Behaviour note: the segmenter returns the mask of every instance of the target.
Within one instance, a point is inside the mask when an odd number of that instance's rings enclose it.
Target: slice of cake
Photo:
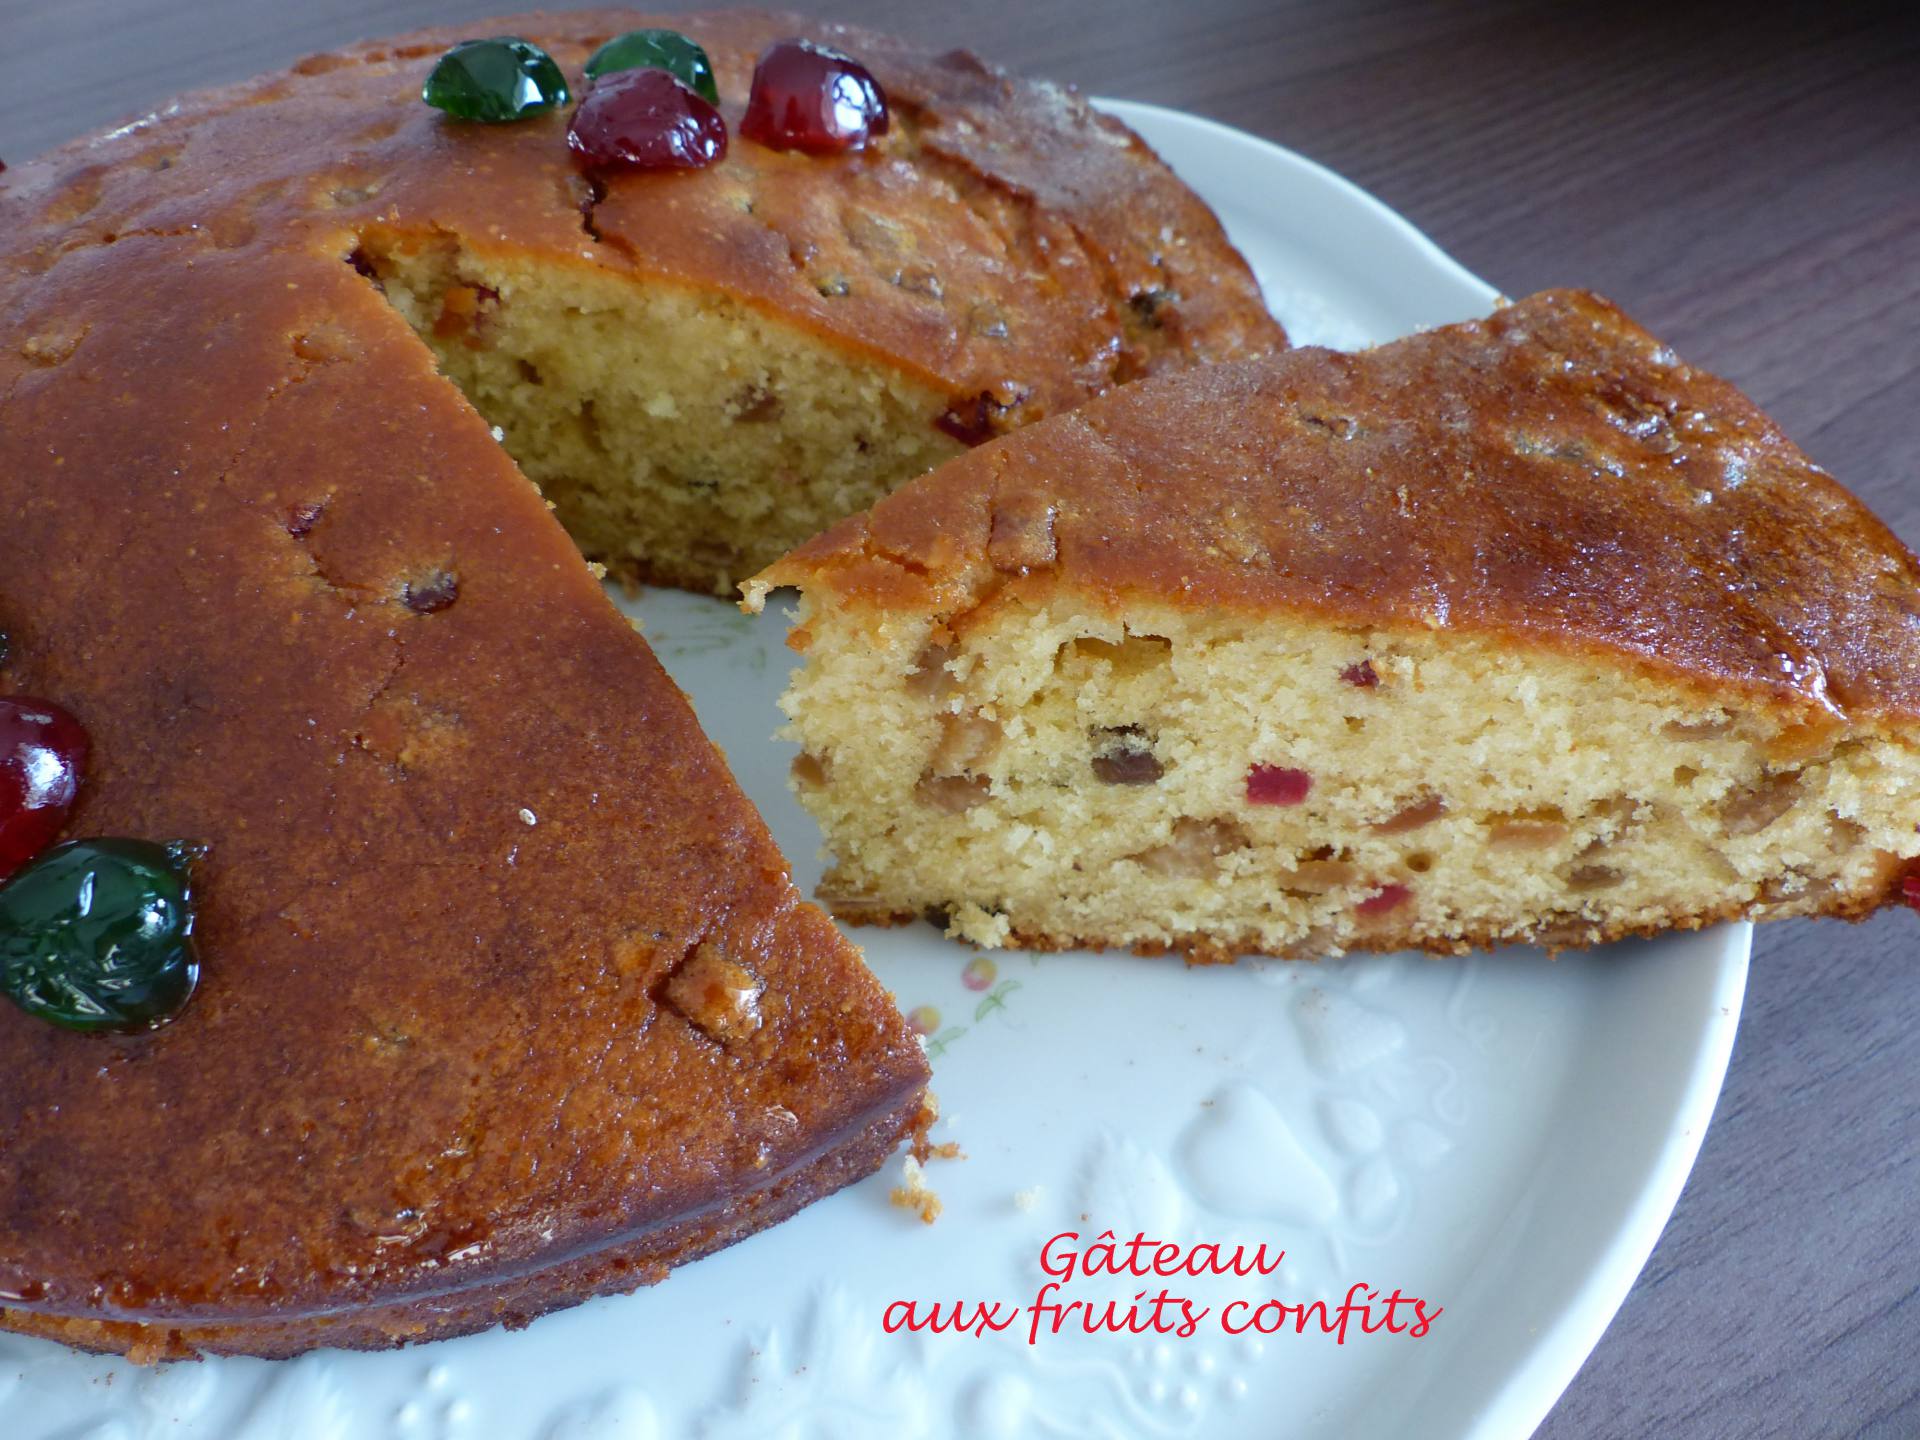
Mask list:
[[[1466,323],[1354,355],[1312,350],[1140,384],[959,459],[810,543],[750,583],[751,606],[777,585],[804,592],[792,643],[807,657],[788,694],[797,791],[821,823],[836,862],[821,893],[844,918],[887,921],[935,911],[977,944],[1125,945],[1210,959],[1250,950],[1297,957],[1412,946],[1441,952],[1519,940],[1564,947],[1741,916],[1864,915],[1898,897],[1906,862],[1920,852],[1920,571],[1894,536],[1730,385],[1689,367],[1601,299],[1553,291]]]

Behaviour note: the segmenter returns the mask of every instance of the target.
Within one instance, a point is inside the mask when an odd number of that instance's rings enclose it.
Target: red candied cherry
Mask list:
[[[1377,687],[1379,679],[1368,658],[1342,669],[1340,676],[1342,680],[1355,687],[1369,689]]]
[[[1388,883],[1381,886],[1355,906],[1356,913],[1363,916],[1371,916],[1384,914],[1399,908],[1412,899],[1412,891],[1407,885],[1396,883]]]
[[[19,696],[0,698],[0,880],[48,847],[64,825],[77,793],[89,750],[88,736],[78,720],[59,706]]]
[[[575,111],[568,128],[568,144],[578,160],[590,169],[692,169],[714,164],[727,154],[727,134],[724,119],[714,106],[664,69],[645,68],[615,72],[596,80]]]
[[[885,95],[869,71],[846,54],[797,38],[774,43],[758,58],[747,107],[740,128],[743,136],[769,148],[828,154],[864,148],[872,138],[888,133],[889,117]]]
[[[1249,803],[1273,805],[1297,805],[1305,800],[1312,787],[1312,776],[1304,770],[1255,763],[1249,770],[1246,781],[1246,796]]]
[[[1901,896],[1904,903],[1920,912],[1920,869],[1911,870],[1903,877],[1901,885]]]

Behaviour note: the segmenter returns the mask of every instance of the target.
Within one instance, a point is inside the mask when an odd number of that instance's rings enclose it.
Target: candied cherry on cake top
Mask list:
[[[60,707],[37,699],[0,696],[0,881],[4,879],[51,844],[64,825],[76,797],[89,751],[88,735],[78,720]]]
[[[691,169],[713,164],[726,156],[728,134],[720,111],[676,77],[661,68],[642,68],[615,72],[595,81],[576,109],[568,128],[568,143],[578,160],[589,169]]]
[[[748,103],[740,128],[743,136],[769,148],[823,154],[862,149],[872,138],[888,133],[889,113],[884,93],[869,71],[846,54],[798,38],[773,43],[758,57]]]
[[[199,964],[192,940],[193,912],[188,870],[200,847],[123,838],[74,840],[48,851],[0,885],[0,992],[26,1013],[68,1029],[84,1031],[137,1030],[155,1027],[179,1014],[197,985]]]
[[[714,73],[706,50],[685,35],[673,30],[653,28],[630,31],[611,39],[597,48],[585,63],[585,73],[590,80],[629,69],[654,68],[672,74],[709,103],[717,104],[719,99]]]
[[[566,103],[572,97],[562,71],[550,55],[540,47],[518,37],[504,36],[458,43],[439,58],[422,87],[424,102],[458,119],[486,123],[506,123],[532,118]]]

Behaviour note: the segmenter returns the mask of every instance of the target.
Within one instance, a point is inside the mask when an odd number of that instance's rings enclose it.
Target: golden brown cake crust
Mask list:
[[[727,1199],[716,1212],[696,1214],[665,1229],[560,1262],[552,1267],[431,1298],[286,1319],[271,1317],[234,1324],[139,1324],[0,1308],[0,1326],[98,1352],[129,1354],[142,1363],[208,1354],[242,1354],[284,1359],[313,1348],[382,1349],[476,1331],[498,1325],[519,1329],[548,1311],[598,1295],[625,1292],[663,1279],[668,1271],[785,1219],[814,1200],[872,1172],[899,1148],[902,1132],[920,1123],[922,1101],[917,1096],[825,1154],[763,1189]]]
[[[179,1020],[142,1036],[75,1036],[0,1004],[0,1324],[153,1355],[195,1347],[271,1353],[456,1333],[648,1280],[871,1169],[915,1123],[927,1069],[915,1039],[849,944],[793,890],[784,862],[676,688],[600,591],[558,525],[403,322],[340,257],[374,215],[577,252],[585,244],[556,123],[455,134],[411,99],[437,36],[371,61],[379,46],[184,107],[0,178],[0,624],[12,641],[0,692],[53,696],[91,731],[94,761],[68,833],[195,839],[211,847],[197,874],[203,982]],[[681,1009],[668,981],[703,953],[742,967],[761,983],[758,1029]]]
[[[1285,344],[1247,267],[1209,210],[1128,130],[1061,86],[1011,77],[962,51],[930,57],[895,39],[789,14],[739,10],[677,17],[608,10],[509,16],[349,47],[244,85],[184,98],[155,115],[11,170],[0,181],[0,212],[17,264],[33,271],[68,249],[138,234],[192,235],[213,245],[347,255],[359,231],[458,236],[469,247],[536,253],[556,264],[592,264],[685,284],[757,306],[849,350],[909,372],[951,397],[957,430],[987,434],[1070,406],[1120,380],[1201,361],[1263,353]],[[510,125],[459,124],[419,102],[419,87],[435,56],[463,37],[518,33],[550,49],[579,93],[583,60],[600,41],[633,27],[663,24],[684,30],[710,50],[733,139],[727,160],[705,171],[619,175],[594,189],[570,161],[562,112]],[[892,103],[893,131],[869,151],[831,158],[769,151],[737,135],[755,57],[772,40],[799,35],[847,50],[872,69]]]
[[[1521,934],[1481,928],[1445,938],[1422,935],[1406,923],[1388,918],[1346,942],[1346,952],[1392,954],[1417,950],[1440,958],[1516,944],[1534,944],[1551,954],[1632,939],[1650,939],[1679,930],[1696,930],[1731,921],[1809,916],[1859,923],[1887,906],[1905,903],[1902,885],[1905,867],[1889,856],[1867,886],[1854,892],[1819,896],[1804,901],[1756,905],[1731,903],[1665,916],[1658,924],[1587,920],[1581,917],[1558,916]],[[1317,946],[1306,944],[1290,950],[1273,951],[1258,934],[1211,934],[1175,942],[1128,942],[1096,934],[1062,935],[1014,928],[1009,931],[1007,947],[1040,952],[1125,949],[1145,958],[1179,953],[1190,966],[1232,963],[1245,955],[1311,962],[1326,958]],[[919,914],[909,910],[884,910],[827,902],[832,913],[844,923],[889,928],[925,919],[940,927],[946,923],[941,913]]]
[[[1690,367],[1601,298],[1557,290],[1357,357],[1314,348],[1145,382],[961,457],[812,541],[756,579],[755,587],[795,584],[884,612],[936,611],[958,628],[1000,594],[1036,597],[1063,586],[1119,609],[1133,596],[1200,609],[1291,612],[1366,625],[1474,632],[1626,658],[1706,689],[1733,687],[1802,712],[1815,729],[1841,717],[1920,720],[1920,565],[1887,528],[1728,383]]]

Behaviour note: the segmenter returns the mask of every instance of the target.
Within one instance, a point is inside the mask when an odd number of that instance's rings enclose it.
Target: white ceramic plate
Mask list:
[[[1549,962],[1529,951],[1437,962],[1409,956],[1196,970],[1122,955],[976,955],[921,927],[859,934],[880,977],[932,1023],[936,1089],[964,1158],[929,1168],[946,1212],[931,1228],[887,1202],[899,1165],[650,1290],[556,1314],[529,1327],[376,1356],[325,1352],[282,1364],[235,1359],[144,1370],[16,1337],[0,1337],[0,1432],[14,1440],[45,1437],[471,1440],[680,1437],[1330,1437],[1523,1437],[1535,1427],[1597,1340],[1651,1249],[1697,1152],[1724,1073],[1743,990],[1750,928],[1740,925]],[[1217,209],[1297,341],[1353,346],[1487,311],[1496,296],[1402,220],[1341,179],[1289,152],[1217,125],[1144,105],[1114,104]],[[890,1301],[1032,1302],[1044,1280],[1039,1251],[1050,1236],[1103,1233],[1286,1250],[1275,1274],[1201,1282],[1074,1280],[1057,1299],[1130,1300],[1165,1285],[1212,1310],[1193,1339],[1025,1332],[1029,1316],[987,1338],[884,1334]],[[767,742],[787,664],[778,616],[755,622],[712,600],[659,591],[632,606],[810,889],[818,834],[785,792],[789,746]],[[1356,1281],[1444,1307],[1423,1339],[1379,1333],[1226,1335],[1217,1320],[1234,1300],[1340,1301]]]

